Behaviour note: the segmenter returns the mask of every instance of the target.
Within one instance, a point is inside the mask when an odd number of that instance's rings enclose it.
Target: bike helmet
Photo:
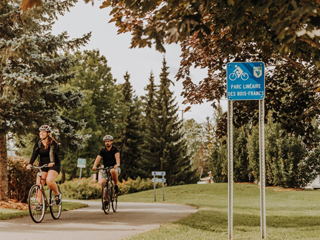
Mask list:
[[[103,141],[109,140],[113,141],[113,137],[111,135],[107,135],[103,137]]]
[[[47,125],[42,125],[39,129],[39,131],[45,131],[50,133],[51,131],[51,127]]]

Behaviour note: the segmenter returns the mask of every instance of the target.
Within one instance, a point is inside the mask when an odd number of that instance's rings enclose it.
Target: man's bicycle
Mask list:
[[[102,189],[102,208],[105,214],[108,214],[110,210],[110,205],[112,205],[112,208],[115,213],[117,209],[117,194],[115,194],[115,188],[110,171],[113,167],[108,167],[104,168],[100,167],[101,168],[97,168],[97,170],[101,170],[106,171],[106,183],[103,184]]]
[[[32,219],[35,223],[40,223],[44,218],[45,212],[49,206],[51,216],[52,214],[53,219],[57,219],[60,217],[62,209],[62,200],[57,206],[55,198],[55,192],[50,189],[47,191],[45,191],[43,185],[42,187],[41,181],[45,180],[46,179],[42,179],[42,171],[41,169],[49,166],[46,164],[40,167],[32,166],[31,169],[36,169],[39,171],[36,176],[40,178],[40,185],[34,184],[31,188],[29,192],[28,199],[29,212]],[[59,186],[57,185],[59,193],[61,193]],[[48,193],[49,198],[47,198],[46,192]]]

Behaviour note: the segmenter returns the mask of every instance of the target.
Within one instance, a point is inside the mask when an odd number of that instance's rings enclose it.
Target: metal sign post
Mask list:
[[[228,133],[228,238],[229,240],[233,239],[233,101],[228,101],[227,129]]]
[[[265,146],[264,125],[264,121],[265,111],[264,100],[259,100],[259,146],[260,166],[260,207],[261,215],[260,213],[261,219],[261,235],[262,239],[266,239],[266,215],[265,194]]]
[[[163,201],[165,201],[164,190],[164,184],[166,181],[167,180],[163,177],[167,174],[166,173],[165,171],[152,171],[152,177],[153,175],[152,181],[154,184],[154,201],[156,201],[156,183],[158,182],[162,182],[163,188]],[[156,178],[156,176],[162,176],[162,178]]]
[[[233,100],[259,100],[259,144],[260,166],[260,208],[261,238],[265,240],[266,236],[265,193],[265,149],[264,126],[265,109],[264,108],[265,86],[265,70],[263,62],[236,62],[227,64],[227,88],[228,108],[227,124],[228,136],[228,234],[229,240],[233,240]]]
[[[79,181],[78,192],[78,198],[80,194],[81,174],[82,176],[82,168],[85,168],[86,166],[86,159],[82,158],[78,158],[77,163],[77,167],[81,168],[80,169]]]

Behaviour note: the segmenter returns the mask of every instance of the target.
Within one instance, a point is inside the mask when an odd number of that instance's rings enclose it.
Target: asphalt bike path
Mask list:
[[[52,219],[50,212],[46,212],[43,222],[37,224],[33,222],[30,216],[8,220],[0,220],[0,240],[32,240],[36,239],[53,240],[86,240],[90,239],[99,240],[120,240],[127,237],[157,228],[164,224],[178,220],[191,214],[197,212],[196,208],[185,205],[157,203],[144,203],[118,202],[118,208],[116,214],[110,208],[110,213],[106,215],[101,208],[101,202],[97,201],[79,201],[88,204],[89,207],[70,211],[62,212],[60,219],[56,220]]]

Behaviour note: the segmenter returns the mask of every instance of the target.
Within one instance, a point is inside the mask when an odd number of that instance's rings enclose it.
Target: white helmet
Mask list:
[[[51,127],[47,125],[42,125],[39,129],[39,131],[45,131],[50,133],[51,131]]]
[[[109,140],[113,141],[113,137],[111,135],[107,135],[103,137],[103,141]]]

